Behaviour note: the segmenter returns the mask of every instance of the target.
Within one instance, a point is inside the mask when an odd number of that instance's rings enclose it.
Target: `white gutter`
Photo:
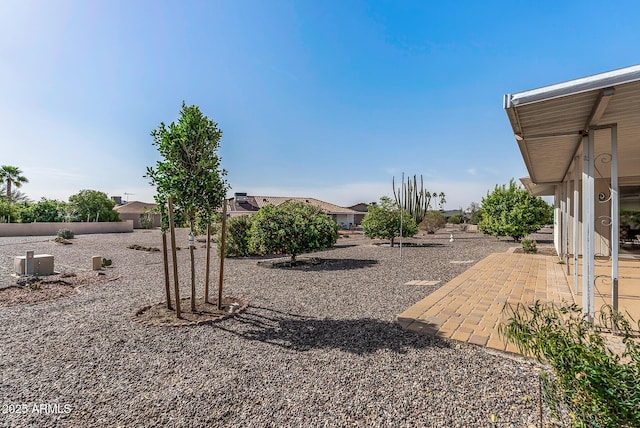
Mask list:
[[[585,92],[633,82],[640,80],[640,65],[632,66],[573,80],[513,94],[505,94],[502,106],[506,109],[533,103],[581,93]]]

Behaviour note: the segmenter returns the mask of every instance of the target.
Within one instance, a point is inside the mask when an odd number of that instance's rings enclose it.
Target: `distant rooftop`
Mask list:
[[[227,199],[227,212],[237,214],[243,213],[250,214],[255,212],[267,205],[273,205],[277,206],[288,201],[293,201],[305,203],[318,207],[324,212],[328,214],[357,214],[358,212],[350,208],[342,207],[331,203],[308,197],[282,197],[251,195],[244,193],[236,193],[234,198]]]

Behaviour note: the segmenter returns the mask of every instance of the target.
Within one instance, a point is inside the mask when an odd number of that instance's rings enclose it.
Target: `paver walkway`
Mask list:
[[[573,297],[563,270],[563,265],[558,264],[558,256],[550,256],[507,253],[494,253],[479,262],[425,298],[397,316],[398,323],[408,330],[471,343],[503,351],[518,353],[516,348],[513,344],[506,345],[498,333],[498,326],[503,320],[502,310],[506,302],[514,306],[518,303],[533,304],[536,300],[573,303]]]

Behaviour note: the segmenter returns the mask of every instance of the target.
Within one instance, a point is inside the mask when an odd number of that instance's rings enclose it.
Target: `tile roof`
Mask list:
[[[238,203],[233,197],[227,200],[227,206],[228,212],[235,212],[233,213],[244,212],[250,214],[267,205],[273,205],[277,206],[288,201],[294,201],[306,203],[317,207],[327,214],[358,214],[358,212],[351,209],[343,207],[313,198],[299,197],[283,197],[261,196],[247,196],[247,203]]]
[[[114,207],[114,210],[120,213],[142,214],[156,208],[157,204],[153,203],[149,203],[138,201],[132,201],[125,204]]]

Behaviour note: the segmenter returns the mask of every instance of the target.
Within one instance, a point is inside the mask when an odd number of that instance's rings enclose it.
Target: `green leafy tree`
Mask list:
[[[115,205],[114,201],[109,198],[106,193],[94,190],[81,190],[80,192],[69,197],[68,210],[73,213],[72,221],[98,221],[103,222],[120,221],[118,213],[113,209]]]
[[[479,209],[475,211],[470,214],[470,221],[469,219],[470,224],[474,225],[478,225],[482,220],[483,214],[482,208],[479,208]]]
[[[195,229],[195,222],[198,216],[211,218],[214,211],[221,207],[229,187],[225,180],[226,172],[220,165],[221,160],[217,153],[223,132],[218,128],[217,123],[207,117],[194,105],[188,106],[183,102],[178,121],[167,126],[163,123],[150,133],[162,158],[157,162],[155,168],[149,166],[145,175],[156,188],[157,193],[156,202],[160,205],[166,203],[170,196],[173,200],[177,211],[183,213],[188,219],[191,230]],[[191,263],[191,309],[195,312],[195,273],[193,247],[190,247]]]
[[[63,221],[63,214],[65,209],[66,203],[61,201],[44,198],[34,204],[30,204],[27,209],[23,209],[21,212],[21,223],[40,222],[59,222]]]
[[[233,217],[228,220],[226,225],[225,256],[228,257],[245,257],[252,254],[250,250],[250,232],[252,225],[252,220],[250,215],[241,215],[243,216]],[[221,238],[219,235],[218,240],[218,245],[221,246]]]
[[[523,237],[538,230],[542,227],[553,222],[553,208],[542,199],[531,195],[522,187],[516,184],[515,180],[511,179],[509,185],[496,186],[493,192],[489,193],[482,201],[483,218],[478,225],[480,232],[494,236],[510,236],[517,242]]]
[[[9,223],[16,222],[19,217],[19,213],[15,206],[16,205],[10,205],[6,200],[0,200],[0,223]]]
[[[298,254],[330,248],[337,242],[339,225],[317,207],[301,202],[289,201],[277,206],[268,205],[260,209],[253,217],[249,243],[250,251],[259,254],[290,254],[292,263],[295,263]]]
[[[161,203],[171,196],[178,211],[183,211],[190,222],[195,222],[197,215],[206,215],[220,208],[229,187],[225,180],[226,171],[220,167],[221,160],[217,153],[222,133],[215,122],[204,115],[196,105],[188,106],[183,102],[178,121],[167,126],[163,122],[151,134],[162,159],[156,163],[156,168],[148,167],[145,175],[156,188],[158,196],[157,202]]]
[[[22,175],[22,171],[17,167],[8,165],[4,165],[0,167],[0,182],[3,182],[5,185],[6,199],[8,204],[11,205],[13,198],[12,185],[19,189],[24,183],[28,183],[28,179]]]
[[[16,209],[18,218],[21,223],[30,223],[34,221],[34,217],[33,212],[34,204],[24,202],[19,204],[14,203],[13,205]]]
[[[363,220],[362,224],[364,235],[370,238],[376,238],[389,239],[393,247],[395,238],[400,236],[401,224],[402,217],[402,237],[412,237],[417,233],[418,229],[414,219],[407,211],[399,209],[397,204],[393,203],[389,197],[383,196],[378,204],[369,206],[368,211]]]

